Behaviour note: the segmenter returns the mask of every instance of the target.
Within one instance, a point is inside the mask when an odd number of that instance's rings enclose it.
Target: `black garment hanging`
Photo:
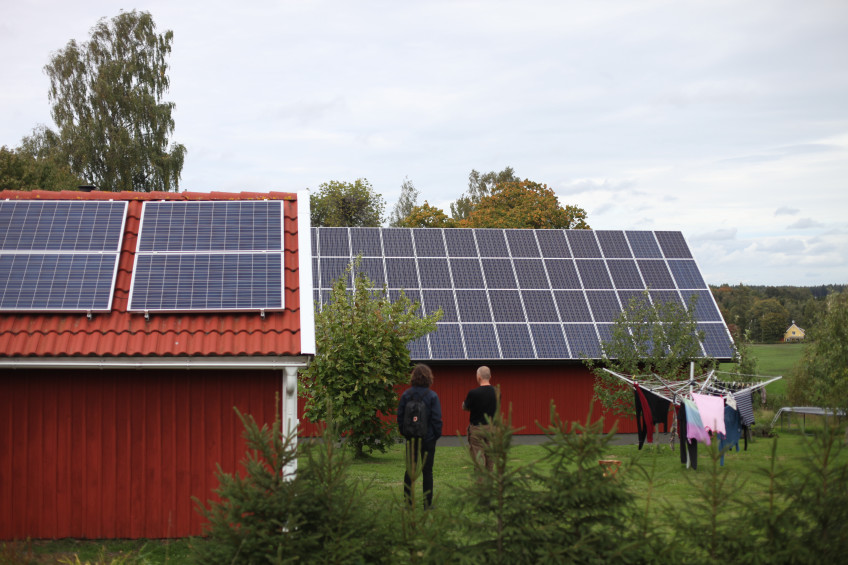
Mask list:
[[[689,442],[687,434],[687,423],[685,406],[682,404],[675,407],[677,413],[678,429],[678,433],[680,441],[680,459],[682,464],[686,464],[693,469],[697,469],[697,441]]]

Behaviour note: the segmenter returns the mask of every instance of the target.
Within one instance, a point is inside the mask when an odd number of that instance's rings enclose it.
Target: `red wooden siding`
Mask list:
[[[567,422],[576,421],[584,423],[593,397],[593,377],[585,368],[578,366],[512,365],[502,366],[490,365],[493,375],[493,384],[501,386],[504,414],[512,403],[513,425],[519,429],[518,434],[527,435],[540,434],[541,430],[536,423],[550,425],[550,400],[554,399],[559,416]],[[453,365],[445,366],[433,365],[434,381],[433,390],[439,395],[443,414],[443,434],[454,436],[458,433],[465,435],[469,414],[461,409],[461,405],[469,389],[476,386],[476,366],[470,365],[459,366]],[[636,421],[605,415],[604,430],[609,432],[614,422],[618,421],[617,431],[623,433],[636,433]],[[318,434],[318,427],[301,417],[300,435],[310,436]],[[604,416],[599,403],[595,402],[593,406],[593,419]],[[299,400],[299,414],[303,414],[304,399]]]
[[[237,470],[245,452],[242,426],[232,406],[264,423],[274,421],[276,393],[281,392],[282,371],[203,371],[112,371],[92,372],[70,371],[0,371],[0,539],[39,538],[141,538],[178,537],[201,534],[201,521],[190,498],[210,499],[218,483],[214,473],[218,462],[227,473]]]
[[[511,403],[513,427],[520,428],[519,434],[540,434],[541,430],[536,422],[544,426],[550,425],[550,403],[553,398],[560,417],[567,422],[574,421],[585,422],[593,395],[593,377],[585,368],[577,366],[502,366],[490,365],[492,372],[492,383],[501,387],[503,413],[507,413]],[[439,395],[443,413],[444,435],[455,435],[458,431],[464,436],[468,423],[468,413],[461,409],[461,405],[469,389],[476,387],[476,366],[433,366],[435,380],[433,388]],[[618,432],[635,433],[635,421],[606,416],[604,424],[605,431],[609,431],[613,423],[618,420]],[[603,416],[599,403],[595,403],[593,410],[593,420]]]

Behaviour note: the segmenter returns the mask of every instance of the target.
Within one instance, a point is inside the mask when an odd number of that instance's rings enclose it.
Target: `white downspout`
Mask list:
[[[296,434],[298,424],[297,411],[297,367],[292,366],[284,367],[283,378],[282,422],[283,426],[282,432],[285,437],[291,434]],[[283,471],[284,476],[293,478],[297,471],[297,461],[295,457],[288,465],[284,466]],[[297,446],[297,436],[294,435],[294,442],[292,447],[296,450]]]

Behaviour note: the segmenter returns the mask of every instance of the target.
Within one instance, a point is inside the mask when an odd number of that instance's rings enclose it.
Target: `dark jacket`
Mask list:
[[[407,403],[412,395],[421,395],[428,409],[428,432],[424,442],[434,442],[441,437],[443,424],[441,408],[439,399],[436,393],[429,388],[421,387],[410,387],[401,395],[397,411],[397,420],[399,431],[403,434],[402,426],[405,408]]]

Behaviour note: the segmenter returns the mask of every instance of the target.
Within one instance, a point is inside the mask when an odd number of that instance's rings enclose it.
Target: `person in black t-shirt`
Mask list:
[[[476,377],[479,386],[469,391],[462,405],[463,410],[469,411],[468,439],[472,456],[477,460],[481,459],[490,472],[493,468],[493,460],[486,453],[486,444],[484,431],[495,414],[499,401],[497,391],[491,384],[491,370],[486,366],[482,366],[477,369]]]

